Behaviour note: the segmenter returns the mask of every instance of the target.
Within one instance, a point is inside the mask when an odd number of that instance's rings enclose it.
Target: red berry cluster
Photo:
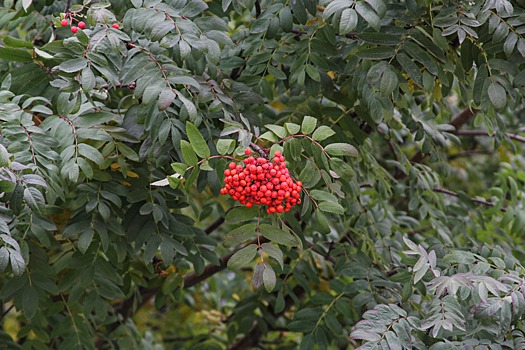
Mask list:
[[[77,26],[73,25],[72,25],[70,29],[72,33],[77,33],[79,29],[85,29],[86,27],[86,23],[82,21],[79,21],[78,20]],[[68,26],[70,22],[67,18],[65,18],[61,20],[61,26],[64,27]],[[71,18],[71,23],[73,23],[73,19],[75,21],[77,21],[77,20],[72,17]]]
[[[77,22],[77,26],[73,25],[72,25],[70,29],[72,33],[77,33],[79,29],[85,29],[86,27],[86,23],[82,21]],[[64,27],[68,26],[70,22],[67,18],[65,18],[61,20],[61,26]],[[112,28],[116,29],[120,29],[120,25],[118,23],[114,23],[113,25],[112,23]],[[71,23],[73,23],[73,21],[79,21],[71,16],[71,15],[67,14],[65,15],[71,17]]]
[[[259,157],[250,156],[252,149],[246,149],[245,154],[249,156],[240,163],[231,162],[228,167],[224,172],[225,178],[225,187],[220,190],[221,194],[225,195],[229,194],[233,198],[250,209],[254,204],[267,206],[267,214],[288,212],[292,207],[301,203],[300,194],[302,187],[301,181],[296,182],[291,178],[285,162],[284,156],[278,151],[274,152],[274,157],[272,161]]]

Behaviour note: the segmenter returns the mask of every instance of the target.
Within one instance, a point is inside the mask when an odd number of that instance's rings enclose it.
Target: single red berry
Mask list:
[[[70,29],[72,33],[77,33],[78,31],[78,27],[74,26],[70,26],[72,27]]]
[[[228,167],[232,170],[235,169],[236,169],[236,164],[234,162],[230,162]]]
[[[120,29],[120,27],[118,23],[115,23],[111,26],[115,29]]]
[[[280,151],[275,151],[274,154],[275,157],[280,157],[282,155]]]
[[[82,21],[81,20],[78,24],[78,28],[83,29],[86,27],[86,23]]]
[[[69,23],[67,19],[62,19],[61,22],[61,26],[64,27],[68,25]]]
[[[253,206],[252,202],[247,202],[246,205],[247,208],[251,208]]]
[[[252,151],[250,148],[246,148],[244,152],[246,156],[247,155],[249,155],[253,152]]]

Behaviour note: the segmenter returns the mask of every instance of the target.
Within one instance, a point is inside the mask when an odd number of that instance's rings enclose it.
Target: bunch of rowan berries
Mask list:
[[[285,158],[278,150],[274,154],[274,159],[270,161],[262,157],[255,157],[251,156],[252,150],[247,148],[244,153],[249,157],[238,163],[233,162],[229,163],[228,168],[224,171],[225,179],[225,185],[220,192],[224,195],[230,195],[233,199],[238,201],[250,209],[254,204],[267,206],[267,214],[287,212],[290,211],[291,207],[301,203],[300,194],[302,187],[301,181],[294,181],[290,175],[285,162]]]
[[[77,26],[73,25],[72,25],[70,29],[72,33],[77,33],[79,29],[85,29],[87,24],[83,21],[78,21]],[[73,21],[77,21],[77,19],[73,18],[70,14],[69,17],[72,19],[68,20],[67,18],[62,19],[60,23],[62,27],[67,27],[70,23],[73,24]],[[116,29],[120,29],[120,25],[118,23],[114,23],[113,25],[112,23],[112,28]],[[66,16],[68,16],[69,15],[67,13]]]

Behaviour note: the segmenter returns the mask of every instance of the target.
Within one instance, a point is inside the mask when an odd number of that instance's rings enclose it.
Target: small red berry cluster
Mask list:
[[[229,163],[228,169],[224,170],[225,180],[225,186],[220,190],[221,194],[225,195],[229,194],[233,199],[238,201],[250,209],[254,204],[267,206],[267,214],[287,212],[290,211],[291,207],[301,203],[300,194],[302,187],[301,181],[295,182],[291,177],[286,165],[284,156],[278,150],[274,154],[274,159],[270,161],[262,157],[255,157],[251,156],[251,149],[247,148],[244,153],[250,157],[244,159],[242,163],[237,164],[234,162]]]
[[[77,33],[79,29],[85,29],[87,24],[83,21],[78,21],[77,26],[73,25],[72,25],[70,29],[72,33]],[[66,27],[69,25],[70,21],[66,18],[65,18],[61,20],[61,25],[62,27]],[[113,25],[112,23],[112,28],[116,29],[120,29],[120,25],[118,23],[114,23]],[[70,16],[71,18],[71,23],[73,23],[73,21],[77,21],[76,19]]]

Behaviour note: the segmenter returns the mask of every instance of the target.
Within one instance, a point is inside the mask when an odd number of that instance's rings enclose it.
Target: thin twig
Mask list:
[[[0,320],[4,318],[14,307],[14,304],[10,305],[0,316]]]

